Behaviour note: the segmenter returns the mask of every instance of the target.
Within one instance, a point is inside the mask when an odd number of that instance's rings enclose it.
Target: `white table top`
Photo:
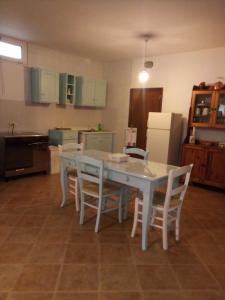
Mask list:
[[[161,179],[167,177],[170,170],[178,168],[175,166],[149,161],[145,161],[140,159],[129,157],[127,162],[123,162],[119,163],[110,161],[108,157],[109,153],[101,151],[95,150],[83,150],[85,151],[67,152],[60,153],[60,157],[74,161],[76,161],[76,157],[80,155],[86,155],[100,160],[104,160],[104,166],[106,170],[110,170],[129,175],[153,181]]]

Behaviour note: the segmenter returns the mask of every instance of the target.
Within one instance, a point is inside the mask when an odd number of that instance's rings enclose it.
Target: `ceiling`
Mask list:
[[[144,39],[139,36],[148,33],[152,35],[148,45],[148,55],[159,55],[197,50],[225,46],[225,0],[38,0],[34,1],[28,0],[0,0],[0,34],[31,42],[40,45],[79,55],[83,57],[107,61],[127,59],[143,56],[144,48]]]

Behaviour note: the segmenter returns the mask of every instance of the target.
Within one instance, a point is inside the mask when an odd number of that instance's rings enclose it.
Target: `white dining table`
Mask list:
[[[125,185],[137,188],[143,193],[143,212],[142,235],[142,250],[146,250],[148,247],[148,233],[149,221],[152,207],[153,193],[155,189],[167,181],[169,171],[178,167],[161,163],[129,157],[127,162],[113,162],[109,160],[109,153],[96,150],[85,150],[81,151],[65,152],[60,154],[61,167],[60,168],[60,173],[62,192],[63,197],[62,202],[62,206],[64,206],[67,200],[68,190],[67,172],[68,168],[76,168],[76,164],[77,158],[81,155],[86,155],[104,161],[104,177],[106,178]]]

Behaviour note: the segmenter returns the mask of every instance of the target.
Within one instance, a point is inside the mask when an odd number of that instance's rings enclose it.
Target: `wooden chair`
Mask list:
[[[81,202],[80,220],[80,224],[83,224],[84,220],[84,210],[86,206],[93,208],[97,210],[97,215],[95,227],[95,232],[99,232],[100,217],[102,213],[106,213],[114,210],[118,210],[118,215],[119,223],[123,222],[122,221],[122,193],[121,186],[111,181],[104,181],[103,178],[104,166],[104,162],[87,156],[80,156],[77,161],[77,169],[79,181]],[[115,206],[107,208],[108,202],[112,202]]]
[[[126,219],[128,214],[128,203],[129,199],[137,197],[141,197],[140,192],[139,190],[135,188],[130,187],[126,189],[124,193],[129,195],[127,197],[127,199],[125,196],[124,203],[124,219]],[[141,159],[148,160],[149,156],[149,151],[146,151],[142,149],[138,148],[128,148],[124,147],[123,149],[123,153],[128,155],[131,154],[135,155],[141,158]]]
[[[152,212],[150,223],[150,226],[162,229],[163,250],[168,250],[168,239],[167,235],[168,227],[172,225],[173,222],[175,222],[175,236],[177,241],[179,240],[180,224],[180,220],[181,210],[183,202],[188,185],[193,164],[185,166],[172,170],[169,172],[167,188],[166,193],[161,192],[157,190],[154,194]],[[134,237],[135,235],[138,222],[142,223],[143,200],[137,197],[135,200],[135,206],[134,219],[131,237]],[[179,182],[179,178],[185,176],[184,183],[177,186],[177,182]]]
[[[79,211],[80,209],[79,189],[79,185],[78,181],[77,172],[75,169],[71,168],[69,169],[68,170],[68,192],[72,194],[74,197],[75,201],[76,211]],[[73,143],[66,143],[68,144],[58,145],[59,153],[71,151],[79,151],[83,150],[83,144]],[[60,205],[63,206],[63,203]]]
[[[128,148],[124,147],[123,149],[123,153],[126,154],[133,154],[138,156],[144,159],[144,160],[148,160],[149,155],[149,151],[146,151],[142,149],[138,148]]]

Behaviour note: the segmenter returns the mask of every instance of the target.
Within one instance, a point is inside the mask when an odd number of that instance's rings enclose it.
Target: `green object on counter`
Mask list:
[[[97,131],[102,131],[102,124],[100,122],[97,126]]]

